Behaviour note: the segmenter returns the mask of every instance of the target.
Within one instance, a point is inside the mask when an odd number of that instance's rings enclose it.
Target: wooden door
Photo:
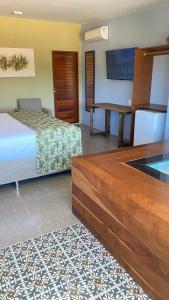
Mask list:
[[[94,104],[95,100],[95,51],[89,51],[85,52],[85,96],[86,110],[89,111],[90,111],[91,105]]]
[[[54,96],[55,116],[58,118],[71,123],[75,123],[79,121],[79,116],[78,85],[78,52],[52,51],[53,63],[53,76],[54,92]]]

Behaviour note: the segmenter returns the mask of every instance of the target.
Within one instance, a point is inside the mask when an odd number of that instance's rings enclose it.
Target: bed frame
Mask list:
[[[16,184],[16,188],[18,195],[19,193],[19,181],[20,181],[33,178],[40,177],[47,175],[58,173],[62,172],[60,171],[56,171],[49,173],[42,174],[38,173],[37,174],[36,162],[36,158],[35,156],[33,157],[15,160],[3,163],[0,163],[0,185],[6,184],[14,182]],[[63,171],[67,171],[71,169],[66,169]]]

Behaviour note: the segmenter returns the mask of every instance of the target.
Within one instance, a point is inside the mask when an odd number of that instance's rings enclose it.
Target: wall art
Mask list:
[[[0,48],[0,77],[35,77],[35,70],[34,55],[34,51],[33,49],[19,48]]]

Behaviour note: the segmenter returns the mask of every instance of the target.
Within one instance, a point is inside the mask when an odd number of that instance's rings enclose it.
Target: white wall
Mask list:
[[[166,105],[168,104],[169,90],[169,55],[164,55],[162,56],[155,56],[154,60],[153,69],[152,84],[151,89],[151,93],[150,102],[153,103],[158,104],[162,104]]]
[[[162,3],[152,6],[143,11],[110,20],[103,21],[96,24],[88,24],[82,26],[82,40],[83,38],[82,46],[83,56],[82,58],[83,64],[82,68],[83,72],[83,85],[82,89],[83,95],[83,114],[82,118],[84,123],[89,124],[89,113],[85,111],[85,91],[84,86],[85,78],[84,69],[85,71],[84,62],[84,51],[95,50],[96,58],[96,62],[95,101],[100,102],[112,102],[126,105],[132,94],[132,82],[124,81],[106,80],[106,64],[105,51],[108,50],[132,47],[147,47],[166,43],[166,38],[169,34],[169,1],[165,2],[161,1]],[[109,41],[99,41],[91,43],[85,42],[83,37],[85,31],[103,25],[109,25]],[[96,110],[94,118],[94,124],[96,128],[103,129],[104,123],[104,115],[103,111]],[[111,131],[115,135],[117,132],[117,124],[118,114],[112,112]]]

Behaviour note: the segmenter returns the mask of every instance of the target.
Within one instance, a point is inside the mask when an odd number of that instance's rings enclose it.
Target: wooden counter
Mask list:
[[[98,238],[140,284],[144,289],[154,299],[169,300],[169,185],[162,182],[125,164],[128,161],[169,152],[169,143],[158,143],[149,145],[115,151],[104,152],[100,154],[77,157],[73,159],[73,167],[72,171],[73,181],[73,212],[95,233]]]

